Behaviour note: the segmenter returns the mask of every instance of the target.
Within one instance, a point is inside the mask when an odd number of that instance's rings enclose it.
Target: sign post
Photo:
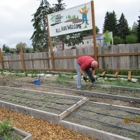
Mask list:
[[[93,44],[94,52],[94,58],[97,62],[97,51],[96,38],[96,32],[95,19],[94,6],[94,1],[92,0],[91,3],[92,17],[92,26],[93,36],[94,46]]]

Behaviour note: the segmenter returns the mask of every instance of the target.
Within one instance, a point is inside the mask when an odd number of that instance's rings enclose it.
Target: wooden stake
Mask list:
[[[106,72],[107,71],[102,71],[104,72],[100,75],[103,76],[104,76]]]
[[[131,78],[131,71],[128,71],[128,79],[130,82]]]
[[[118,77],[117,76],[119,72],[117,71],[114,75],[114,77]]]

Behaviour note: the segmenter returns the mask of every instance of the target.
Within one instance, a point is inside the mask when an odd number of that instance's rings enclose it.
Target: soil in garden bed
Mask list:
[[[57,94],[49,93],[43,93],[32,91],[16,89],[12,88],[0,87],[0,100],[2,100],[10,103],[19,104],[17,105],[25,106],[36,109],[57,114],[59,114],[63,112],[82,99],[81,97],[74,97]]]

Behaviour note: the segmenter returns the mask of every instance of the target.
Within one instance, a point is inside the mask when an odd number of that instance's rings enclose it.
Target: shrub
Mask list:
[[[129,35],[127,36],[126,37],[125,43],[126,42],[128,44],[130,44],[137,43],[137,39],[138,41],[137,36],[133,35]]]
[[[118,36],[114,36],[113,41],[114,39],[114,45],[119,44],[123,43],[122,42],[122,39]]]

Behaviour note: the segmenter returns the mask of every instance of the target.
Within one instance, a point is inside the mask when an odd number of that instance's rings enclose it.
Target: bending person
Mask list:
[[[81,88],[82,84],[81,79],[81,75],[83,75],[83,79],[87,82],[88,82],[88,79],[85,73],[86,72],[91,82],[94,83],[96,82],[95,77],[94,79],[95,70],[98,66],[98,62],[93,59],[92,57],[88,56],[82,56],[78,58],[75,65],[77,73],[77,88]]]

